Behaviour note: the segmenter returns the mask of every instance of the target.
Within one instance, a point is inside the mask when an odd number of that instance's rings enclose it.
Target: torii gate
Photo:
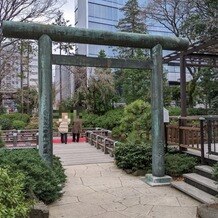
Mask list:
[[[167,50],[185,51],[188,47],[188,40],[179,38],[154,35],[119,32],[111,32],[107,31],[83,29],[53,25],[45,25],[33,23],[29,23],[8,21],[3,21],[2,29],[4,37],[38,40],[39,52],[38,64],[39,78],[39,154],[48,165],[52,166],[53,147],[52,140],[52,64],[64,65],[105,67],[124,68],[152,69],[152,137],[152,175],[148,175],[147,182],[151,184],[164,183],[169,183],[169,178],[165,176],[164,156],[164,141],[163,118],[163,87],[162,76],[163,72],[162,59],[162,49]],[[120,46],[124,47],[143,48],[151,49],[151,60],[143,61],[108,59],[93,58],[87,57],[79,57],[56,55],[52,55],[52,41],[60,42],[94,44],[99,45]]]

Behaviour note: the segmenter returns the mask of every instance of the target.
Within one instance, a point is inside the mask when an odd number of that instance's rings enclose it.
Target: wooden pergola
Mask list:
[[[218,68],[218,34],[217,34],[210,37],[203,39],[192,44],[189,47],[186,51],[176,51],[170,54],[163,57],[163,64],[168,64],[168,66],[180,66],[180,85],[181,107],[181,116],[184,117],[187,115],[186,104],[186,68],[189,67],[203,67]]]

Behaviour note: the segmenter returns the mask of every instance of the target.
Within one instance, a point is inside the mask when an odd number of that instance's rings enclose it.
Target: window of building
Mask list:
[[[106,24],[95,22],[89,22],[89,28],[92,29],[103,30],[112,31],[116,31],[116,27],[113,25]]]
[[[118,8],[112,7],[107,6],[98,4],[89,3],[89,15],[90,17],[94,17],[108,20],[117,20],[118,14]]]

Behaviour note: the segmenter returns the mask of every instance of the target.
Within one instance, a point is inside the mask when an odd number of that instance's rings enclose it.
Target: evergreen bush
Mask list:
[[[3,116],[0,116],[0,122],[2,130],[8,130],[12,128],[12,123],[11,119],[7,118]]]
[[[27,201],[26,199],[24,190],[25,178],[24,174],[20,172],[15,172],[13,169],[12,173],[9,169],[0,168],[0,217],[10,218],[21,217],[23,218],[28,217],[28,214],[32,205],[31,201]]]
[[[216,181],[217,183],[218,181],[218,163],[216,163],[213,167],[213,177]]]
[[[178,176],[182,176],[182,174],[186,173],[193,172],[194,168],[197,164],[197,158],[188,156],[189,155],[183,154],[179,154],[180,153],[176,154],[166,154],[165,159],[165,164],[166,174],[174,177]]]
[[[169,116],[180,116],[181,114],[181,108],[179,107],[171,107],[167,108],[169,111]]]
[[[142,143],[144,144],[136,144],[133,142],[130,141],[126,143],[118,143],[115,148],[115,158],[116,164],[119,168],[124,169],[129,169],[133,171],[139,170],[142,169],[147,169],[151,168],[151,166],[152,150],[150,144]]]
[[[131,141],[135,141],[135,143],[140,144],[141,141],[146,141],[150,140],[151,122],[151,107],[149,103],[145,103],[145,102],[141,100],[138,100],[128,105],[124,108],[124,112],[121,119],[120,123],[121,123],[119,127],[116,127],[113,131],[113,136],[119,140],[126,141],[130,140]]]
[[[30,119],[30,116],[27,114],[15,113],[11,113],[9,114],[4,114],[0,115],[0,122],[3,130],[9,130],[13,128],[13,124],[12,124],[14,121],[21,121],[26,124],[25,125],[20,123],[18,124],[15,122],[15,127],[16,125],[17,124],[19,128],[20,126],[24,128],[28,123]]]
[[[0,127],[0,148],[4,147],[5,146],[5,142],[3,141],[2,136],[1,125]]]
[[[8,166],[15,172],[22,172],[25,176],[24,182],[25,184],[25,191],[27,194],[33,192],[37,198],[45,203],[49,203],[53,202],[58,199],[61,195],[61,191],[66,180],[66,176],[63,168],[58,157],[53,156],[53,167],[51,168],[46,165],[41,158],[38,153],[37,149],[30,149],[8,150],[4,149],[0,151],[0,157],[1,161],[0,163],[0,167]]]
[[[12,123],[12,128],[17,130],[21,130],[25,128],[26,124],[26,123],[20,120],[14,120]]]
[[[207,109],[203,108],[188,108],[187,112],[189,116],[206,115],[207,115]]]

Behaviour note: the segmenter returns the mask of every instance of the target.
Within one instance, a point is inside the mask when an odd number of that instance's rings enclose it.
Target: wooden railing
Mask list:
[[[100,149],[106,154],[111,154],[109,155],[114,156],[114,148],[117,142],[109,137],[111,137],[111,131],[103,129],[98,129],[100,130],[88,131],[86,133],[86,140],[90,145],[94,146],[98,149]]]
[[[167,145],[178,145],[181,151],[185,149],[193,149],[201,151],[202,162],[203,162],[205,150],[205,146],[208,146],[208,153],[218,155],[218,149],[216,152],[216,148],[218,145],[218,116],[209,116],[201,117],[197,116],[193,117],[170,117],[171,123],[165,125],[166,139]],[[213,149],[211,150],[211,146],[209,145],[213,145]]]
[[[2,132],[2,136],[1,136],[3,140],[7,146],[20,147],[27,147],[31,146],[36,147],[38,144],[38,129],[33,129],[31,130],[3,130]],[[107,137],[106,143],[110,143],[108,142],[110,139],[111,135],[111,131],[99,128],[84,128],[82,131],[81,136],[84,137],[86,136],[86,132],[89,131],[96,133],[99,135],[101,135]],[[60,133],[56,131],[53,131],[53,137],[60,137]],[[68,132],[68,137],[72,136],[72,132]]]
[[[38,129],[34,129],[30,130],[6,130],[2,131],[2,135],[1,136],[6,145],[10,145],[15,147],[18,146],[37,146],[38,142]]]

